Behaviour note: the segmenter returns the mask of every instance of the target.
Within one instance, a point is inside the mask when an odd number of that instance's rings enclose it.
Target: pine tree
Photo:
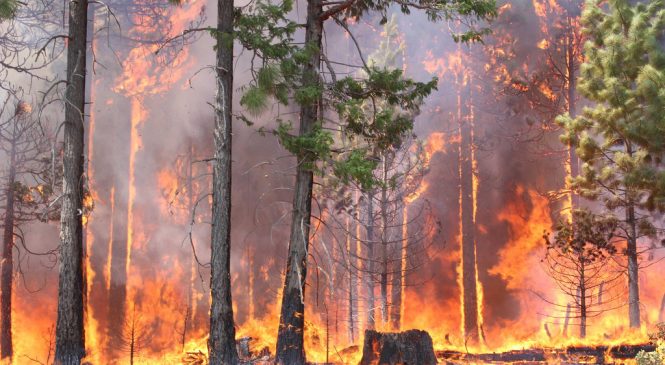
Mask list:
[[[665,97],[660,88],[656,89],[655,82],[662,80],[665,69],[665,54],[659,42],[665,26],[665,4],[660,0],[655,0],[645,4],[631,5],[629,0],[613,0],[606,4],[600,1],[588,0],[581,18],[584,35],[589,38],[584,47],[586,59],[580,69],[579,90],[583,96],[594,103],[574,119],[567,115],[559,117],[558,121],[567,131],[561,140],[574,146],[582,163],[580,175],[572,179],[572,186],[584,197],[603,202],[608,210],[623,214],[619,228],[626,241],[625,255],[627,259],[629,298],[629,321],[631,327],[640,327],[640,311],[638,277],[639,270],[637,240],[642,236],[654,234],[655,229],[641,208],[655,208],[660,205],[658,199],[653,199],[646,187],[655,185],[654,175],[643,173],[650,165],[651,156],[646,146],[653,141],[653,133],[662,126],[663,108]]]
[[[574,318],[579,319],[579,338],[585,338],[587,331],[587,320],[603,313],[608,301],[603,299],[603,287],[612,285],[621,276],[608,269],[609,262],[616,251],[617,240],[615,236],[617,225],[615,217],[604,217],[595,215],[587,210],[574,210],[569,219],[559,221],[555,227],[556,233],[551,239],[546,233],[544,236],[547,252],[545,259],[547,272],[557,283],[562,292],[570,298],[570,302],[574,303]],[[572,306],[568,305],[567,312],[571,312]]]

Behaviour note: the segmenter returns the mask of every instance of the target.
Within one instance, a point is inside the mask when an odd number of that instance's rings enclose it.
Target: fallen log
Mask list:
[[[410,330],[405,332],[395,333],[382,333],[371,330],[366,330],[365,335],[362,358],[359,365],[437,365],[437,360],[433,348],[432,340],[430,336],[427,332],[418,330]]]
[[[640,344],[638,345],[600,346],[572,346],[561,349],[555,349],[551,348],[516,350],[498,353],[486,353],[476,354],[457,351],[437,351],[436,356],[442,363],[447,364],[484,363],[509,364],[515,363],[524,364],[546,364],[554,362],[565,364],[607,364],[619,360],[633,360],[640,351],[650,352],[657,350],[653,344]]]

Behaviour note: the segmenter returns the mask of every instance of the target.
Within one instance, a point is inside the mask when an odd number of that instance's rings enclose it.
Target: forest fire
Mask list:
[[[664,174],[661,114],[665,76],[660,42],[665,36],[665,6],[661,1],[596,3],[590,0],[454,1],[445,11],[428,3],[388,2],[385,9],[351,2],[261,0],[239,5],[229,0],[112,0],[105,4],[84,1],[86,18],[81,24],[73,14],[79,6],[47,0],[42,5],[0,0],[0,91],[8,91],[0,115],[4,237],[0,313],[0,364],[338,364],[538,364],[665,363],[665,258],[662,223]],[[20,47],[1,43],[42,22],[45,41],[23,40]],[[76,37],[55,38],[78,26],[86,57],[74,62]],[[43,65],[22,64],[23,54],[53,59]],[[609,87],[619,88],[624,100],[613,99]],[[71,90],[82,92],[81,104]],[[642,362],[651,355],[661,362]]]

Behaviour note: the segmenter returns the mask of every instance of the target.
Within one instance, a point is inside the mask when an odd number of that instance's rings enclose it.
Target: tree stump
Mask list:
[[[419,330],[411,330],[399,333],[382,333],[372,330],[366,330],[363,351],[363,355],[359,365],[436,365],[437,361],[433,349],[433,343],[431,337],[427,332]]]

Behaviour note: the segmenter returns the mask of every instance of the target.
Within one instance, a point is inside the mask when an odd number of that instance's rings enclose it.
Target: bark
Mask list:
[[[308,164],[313,163],[307,155],[299,155],[294,192],[290,238],[281,307],[277,342],[276,357],[277,364],[286,365],[305,365],[304,340],[304,301],[310,228],[313,181],[313,172]],[[315,86],[319,83],[323,22],[321,16],[323,4],[321,0],[308,0],[305,33],[305,43],[314,47],[315,51],[311,52],[303,73],[303,86]],[[317,123],[319,105],[314,103],[301,106],[300,117],[299,136],[310,134]]]
[[[476,242],[475,237],[473,176],[472,126],[468,110],[462,116],[460,127],[461,140],[460,145],[460,196],[462,247],[462,274],[463,296],[464,328],[465,343],[472,344],[479,343],[478,301],[477,292]]]
[[[13,279],[13,258],[14,236],[14,205],[15,201],[14,192],[14,185],[16,178],[16,137],[11,141],[10,162],[9,171],[6,189],[6,205],[4,221],[3,249],[2,258],[1,271],[0,322],[1,329],[0,336],[1,358],[10,362],[13,355],[12,330],[12,301]]]
[[[213,162],[213,195],[211,245],[211,295],[209,351],[209,364],[214,365],[235,365],[239,362],[236,348],[234,320],[232,304],[230,271],[231,219],[232,129],[233,55],[233,0],[218,0],[216,71],[217,91],[216,98],[214,136],[215,152]]]
[[[82,233],[82,201],[84,177],[83,173],[84,161],[84,119],[86,63],[87,19],[88,0],[78,0],[69,2],[69,27],[67,57],[67,86],[65,94],[64,148],[63,159],[63,186],[61,218],[59,280],[56,336],[55,363],[61,365],[79,365],[81,360],[85,355],[84,320],[83,322],[85,297],[83,260],[84,256]]]

